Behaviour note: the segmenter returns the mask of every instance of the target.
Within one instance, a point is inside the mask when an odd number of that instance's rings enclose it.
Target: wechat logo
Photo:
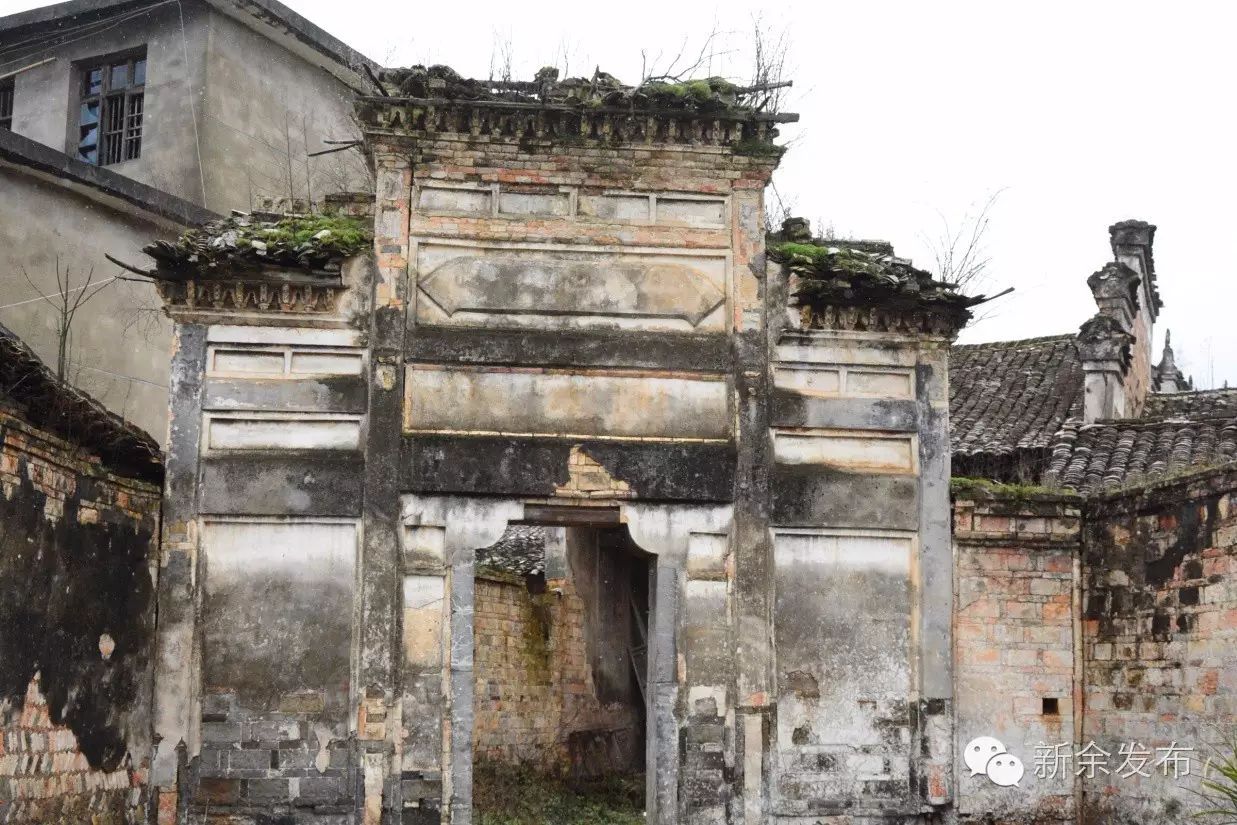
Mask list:
[[[1003,787],[1018,786],[1025,772],[1023,764],[1019,758],[1009,753],[1000,741],[991,737],[981,736],[970,741],[966,746],[963,759],[971,772],[971,776],[985,775],[995,784]]]

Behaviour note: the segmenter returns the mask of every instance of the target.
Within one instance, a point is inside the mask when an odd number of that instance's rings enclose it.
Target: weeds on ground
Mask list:
[[[473,771],[474,821],[479,825],[644,825],[644,776],[640,775],[608,777],[596,780],[576,781],[547,776],[526,768],[479,762]]]

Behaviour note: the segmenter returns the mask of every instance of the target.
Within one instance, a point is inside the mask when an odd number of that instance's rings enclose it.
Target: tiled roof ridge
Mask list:
[[[163,479],[162,453],[157,442],[141,428],[106,408],[93,396],[57,378],[54,372],[12,331],[0,323],[0,402],[12,402],[14,410],[29,425],[48,431],[98,457],[103,465],[116,474],[157,484]]]
[[[1010,348],[1021,345],[1055,342],[1072,341],[1076,339],[1076,333],[1060,333],[1062,334],[1039,336],[1028,338],[964,344],[954,344],[950,349],[993,348]]]

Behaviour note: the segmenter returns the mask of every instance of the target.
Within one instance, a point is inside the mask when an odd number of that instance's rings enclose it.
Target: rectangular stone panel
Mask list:
[[[916,465],[913,437],[902,435],[883,436],[851,433],[824,433],[777,431],[774,435],[774,459],[781,464],[819,464],[848,470],[873,472],[914,473]]]
[[[445,550],[445,528],[439,526],[417,525],[405,525],[403,540],[404,557],[406,566],[413,569],[442,569],[446,564]]]
[[[320,376],[291,379],[268,380],[234,377],[208,377],[204,383],[202,406],[204,410],[225,412],[245,410],[278,412],[333,413],[347,413],[360,414],[366,411],[368,399],[368,385],[362,376]]]
[[[436,212],[485,216],[491,214],[492,192],[488,189],[480,189],[426,186],[421,186],[418,192],[417,209],[424,212]]]
[[[285,367],[285,354],[281,351],[253,351],[222,349],[214,349],[208,370],[212,373],[227,373],[283,375]]]
[[[899,398],[913,398],[913,385],[910,371],[886,371],[849,369],[846,373],[846,394],[856,396]]]
[[[774,383],[777,388],[795,391],[810,396],[834,397],[910,399],[914,397],[911,369],[867,369],[835,365],[824,365],[805,362],[797,364],[777,364],[774,368]]]
[[[734,659],[730,646],[728,590],[728,582],[690,579],[686,582],[684,594],[685,624],[683,632],[688,685],[724,685],[730,682]]]
[[[873,527],[914,530],[919,526],[919,478],[915,475],[852,472],[823,465],[802,464],[792,465],[777,464],[771,475],[771,517],[776,525],[803,526],[828,525],[842,527]]]
[[[570,213],[570,195],[566,192],[521,192],[501,191],[499,197],[499,211],[501,215],[521,216],[568,217]]]
[[[647,195],[595,194],[581,194],[578,201],[578,211],[581,216],[600,219],[627,222],[649,222],[651,218],[650,199]]]
[[[693,533],[689,536],[686,569],[688,577],[694,579],[724,579],[727,575],[726,565],[729,548],[729,538],[726,534]]]
[[[257,418],[225,417],[213,415],[208,418],[206,447],[211,451],[234,450],[354,450],[359,447],[360,423],[359,418],[283,418],[269,417]]]
[[[360,352],[348,353],[315,351],[293,349],[288,372],[295,374],[358,375],[362,372],[363,357]]]
[[[774,369],[774,386],[810,395],[838,395],[842,388],[841,368],[835,367],[789,366],[776,365]]]
[[[721,198],[676,198],[664,195],[658,195],[656,203],[658,224],[682,225],[701,227],[723,227],[726,223],[725,207],[726,201]]]
[[[703,375],[692,377],[662,377],[649,373],[589,372],[519,369],[496,371],[411,365],[406,374],[405,430],[411,432],[445,432],[580,437],[688,439],[725,439],[731,432],[726,381]]]
[[[289,705],[289,696],[303,705],[310,696],[320,697],[321,715],[332,722],[344,722],[348,715],[353,606],[357,551],[356,526],[350,523],[208,522],[203,529],[204,574],[202,679],[205,692],[235,695],[237,703],[252,712],[276,712]]]
[[[207,333],[207,340],[212,343],[218,343],[323,347],[355,347],[361,345],[361,335],[355,330],[349,329],[297,327],[271,327],[228,325],[211,325]]]
[[[360,513],[362,497],[363,458],[359,452],[322,451],[318,452],[258,453],[233,452],[202,458],[198,508],[204,513],[238,515],[354,516]]]
[[[889,806],[895,810],[912,809],[916,803],[911,785],[912,735],[914,726],[912,664],[913,555],[915,543],[912,535],[777,531],[774,543],[775,579],[774,633],[777,652],[777,718],[774,803],[777,814],[805,816],[839,810]]]
[[[405,576],[403,587],[404,619],[404,639],[405,661],[411,667],[419,669],[436,669],[441,665],[445,608],[445,578],[439,575]]]
[[[725,251],[622,248],[583,248],[549,244],[455,243],[437,239],[420,241],[416,248],[416,322],[425,324],[558,329],[593,328],[692,332],[724,329],[729,257]]]
[[[893,432],[916,433],[919,429],[919,407],[915,401],[908,399],[887,399],[851,398],[838,396],[812,395],[775,387],[771,395],[770,424],[778,430],[816,430]]]
[[[604,467],[611,477],[628,484],[633,494],[645,501],[682,501],[713,502],[733,500],[735,476],[735,449],[733,443],[575,440],[528,437],[466,436],[443,434],[423,434],[404,437],[401,463],[401,490],[441,494],[554,496],[557,487],[569,482],[569,462],[572,448],[578,446]]]
[[[635,341],[631,333],[618,330],[508,330],[421,326],[405,339],[406,360],[442,364],[535,365],[542,367],[603,368],[707,372],[729,372],[733,364],[730,341],[724,332],[692,333],[641,336]]]
[[[344,350],[288,345],[242,346],[211,345],[206,374],[243,377],[282,377],[290,375],[361,375],[364,359],[360,349]]]

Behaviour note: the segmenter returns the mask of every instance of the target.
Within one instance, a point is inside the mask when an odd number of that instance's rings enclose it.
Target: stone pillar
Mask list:
[[[158,795],[158,825],[180,822],[179,797],[180,753],[198,753],[198,715],[195,566],[198,555],[197,486],[201,434],[201,397],[207,350],[205,326],[192,323],[176,323],[169,392],[170,402],[158,585],[154,710],[155,752],[150,780]]]
[[[1130,367],[1131,356],[1130,351],[1132,336],[1118,319],[1108,314],[1100,313],[1084,323],[1080,329],[1077,340],[1078,349],[1084,372],[1084,423],[1126,417],[1128,413],[1125,379]]]
[[[864,282],[862,274],[833,273],[858,257],[893,266],[890,277],[909,277],[885,247],[826,252],[842,241],[822,246],[819,257],[777,251],[791,272],[773,279],[798,307],[772,343],[770,408],[773,629],[776,716],[770,751],[772,785],[768,815],[795,821],[837,816],[856,821],[911,821],[927,812],[950,813],[954,794],[952,635],[953,578],[949,512],[948,345],[967,314],[959,308],[891,294],[888,287]],[[865,305],[835,286],[834,277],[871,290]]]
[[[1130,368],[1124,378],[1127,415],[1136,416],[1141,412],[1146,395],[1152,391],[1153,345],[1154,323],[1162,306],[1157,285],[1153,254],[1153,245],[1156,227],[1143,221],[1126,220],[1109,227],[1111,246],[1115,261],[1132,271],[1138,277],[1131,320],[1125,328],[1132,336]]]
[[[364,513],[364,459],[370,359],[353,319],[368,321],[372,271],[368,255],[345,262],[339,271],[292,279],[283,271],[186,279],[184,271],[159,283],[166,309],[176,323],[177,346],[173,358],[155,687],[157,753],[154,768],[161,822],[195,822],[206,810],[219,815],[293,807],[307,823],[342,813],[375,824],[354,789],[373,787],[371,765],[379,764],[376,795],[380,814],[389,744],[382,698],[393,693],[389,644],[375,646],[357,663],[354,617],[364,600],[393,605],[393,597],[371,598],[396,561],[379,562],[376,551],[359,547],[363,532],[370,548],[382,547],[382,519]],[[397,625],[393,614],[370,609],[367,614],[388,640]],[[377,723],[379,744],[360,754],[356,743]],[[374,675],[358,690],[356,671]]]

